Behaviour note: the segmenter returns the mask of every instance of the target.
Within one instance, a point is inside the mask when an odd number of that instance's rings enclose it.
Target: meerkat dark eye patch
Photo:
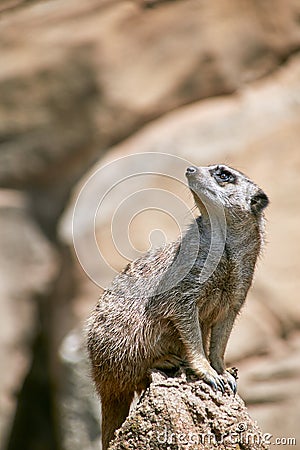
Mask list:
[[[223,166],[219,166],[210,173],[214,176],[214,177],[218,183],[222,184],[223,183],[235,183],[236,179],[235,175],[228,170],[222,167]]]
[[[259,190],[251,199],[251,208],[252,212],[256,214],[260,212],[269,204],[269,200],[266,194],[261,190]]]

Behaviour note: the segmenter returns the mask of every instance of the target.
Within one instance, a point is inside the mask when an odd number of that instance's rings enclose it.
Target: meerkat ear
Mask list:
[[[260,189],[252,196],[251,201],[251,209],[254,214],[258,214],[259,213],[265,208],[266,208],[269,203],[269,200],[266,194]]]

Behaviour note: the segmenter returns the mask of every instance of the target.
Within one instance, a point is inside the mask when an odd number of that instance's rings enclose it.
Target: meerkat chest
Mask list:
[[[229,286],[215,286],[210,289],[206,289],[200,296],[197,302],[198,309],[200,317],[205,320],[209,320],[210,322],[214,322],[220,319],[221,317],[226,315],[235,302],[233,292],[231,291]]]
[[[232,308],[237,308],[242,302],[250,285],[252,278],[248,274],[249,270],[243,275],[239,266],[224,257],[220,262],[218,266],[214,272],[204,285],[199,290],[199,297],[197,303],[199,314],[202,318],[206,318],[212,322],[220,320],[220,318],[225,317]]]

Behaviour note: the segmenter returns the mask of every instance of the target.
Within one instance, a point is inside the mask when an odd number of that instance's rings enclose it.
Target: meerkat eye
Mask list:
[[[231,175],[227,172],[222,172],[219,176],[219,178],[223,181],[227,181],[225,182],[229,181]]]
[[[225,169],[218,167],[216,171],[214,172],[214,176],[217,182],[226,183],[228,182],[233,183],[235,180],[235,178],[233,174],[229,171]]]

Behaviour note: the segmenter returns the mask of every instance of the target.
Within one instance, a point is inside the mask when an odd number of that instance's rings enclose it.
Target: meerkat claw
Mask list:
[[[217,383],[216,385],[215,381],[212,380],[207,383],[212,387],[215,392],[217,392],[218,388]]]
[[[213,389],[216,393],[218,390],[221,391],[223,394],[225,391],[225,385],[224,381],[220,378],[219,377],[217,378],[208,377],[204,379]]]
[[[219,389],[223,394],[225,391],[225,385],[224,381],[220,378],[218,380],[218,385]]]

